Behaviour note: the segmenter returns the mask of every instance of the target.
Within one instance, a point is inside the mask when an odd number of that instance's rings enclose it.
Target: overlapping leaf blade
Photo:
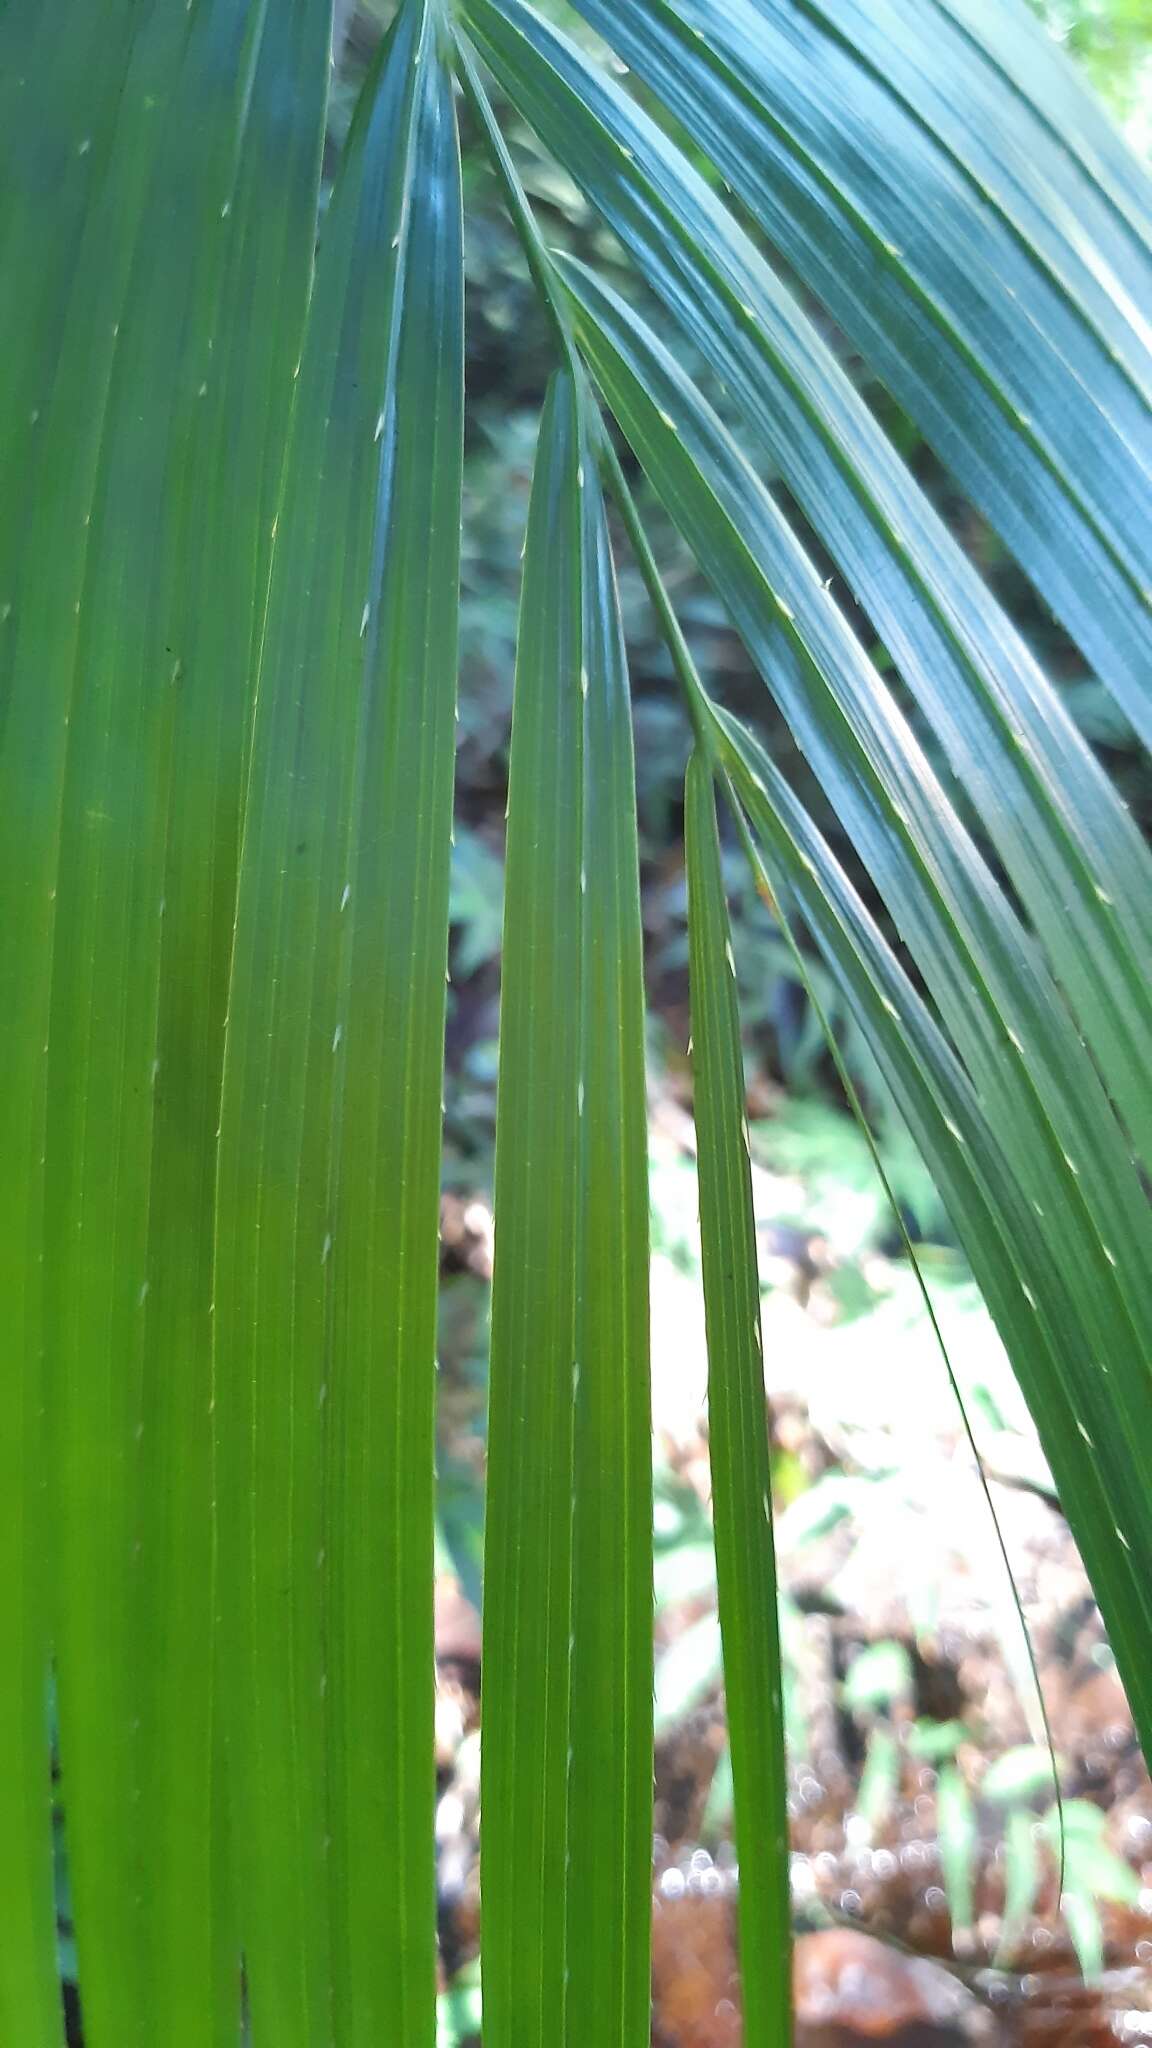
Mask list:
[[[780,469],[805,512],[857,588],[972,793],[1050,954],[1057,987],[957,818],[880,679],[863,658],[749,463],[658,343],[592,279],[573,276],[583,311],[578,329],[606,395],[764,672],[871,870],[928,984],[1034,1212],[1058,1235],[1083,1334],[1049,1369],[1067,1377],[1065,1414],[1090,1433],[1110,1415],[1110,1518],[1094,1534],[1102,1576],[1129,1592],[1147,1578],[1149,1532],[1140,1467],[1152,1340],[1148,1293],[1148,1220],[1120,1127],[1063,1009],[1067,990],[1125,1117],[1147,1150],[1147,856],[1033,666],[781,290],[714,196],[624,95],[515,0],[497,17],[488,0],[468,0],[478,42],[504,84],[616,228],[688,340],[723,379],[748,454]],[[1142,1690],[1122,1590],[1113,1609],[1134,1694]],[[1066,773],[1082,780],[1084,803],[1067,807]],[[1126,1558],[1143,1556],[1134,1580]],[[1044,1403],[1043,1375],[1030,1397]]]
[[[862,599],[950,757],[1010,853],[1034,917],[1047,901],[1046,942],[1062,946],[1060,977],[1074,994],[1113,1091],[1145,1152],[1152,1144],[1146,1075],[1149,1033],[1141,963],[1152,951],[1146,852],[1030,657],[797,307],[712,192],[627,96],[517,0],[497,14],[489,0],[468,0],[478,42],[510,92],[623,238],[689,344],[708,359],[739,411],[741,451],[757,467],[778,468],[807,517]],[[1011,801],[1003,801],[1002,780],[1016,784]]]
[[[598,308],[597,326],[580,328],[607,393],[706,570],[711,575],[863,853],[934,995],[1029,1205],[1062,1241],[1062,1271],[1075,1279],[1076,1342],[1060,1350],[1059,1368],[1068,1376],[1068,1425],[1079,1419],[1095,1444],[1112,1414],[1108,1451],[1111,1518],[1095,1540],[1112,1554],[1106,1572],[1129,1588],[1131,1554],[1144,1555],[1149,1535],[1142,1493],[1141,1415],[1146,1413],[1150,1330],[1144,1289],[1146,1210],[1138,1198],[1130,1205],[1135,1231],[1122,1250],[1112,1241],[1129,1167],[1126,1148],[1096,1079],[1029,947],[963,838],[938,787],[862,662],[860,696],[839,694],[844,674],[828,640],[818,647],[805,626],[822,597],[797,560],[772,554],[783,534],[756,479],[736,459],[723,431],[661,353],[648,344],[632,359],[625,340],[641,331],[629,316],[610,323],[606,295],[581,281],[582,300]],[[1118,1614],[1114,1624],[1130,1657],[1138,1638]],[[1029,1392],[1038,1411],[1046,1401],[1043,1371]],[[824,673],[844,712],[822,700]],[[853,661],[852,642],[833,627],[841,652]],[[1134,1698],[1142,1689],[1137,1669],[1125,1665]],[[774,591],[783,581],[792,602],[782,608]],[[890,998],[898,1018],[907,1014],[900,992]],[[1103,1405],[1097,1399],[1102,1372],[1110,1381]],[[853,735],[863,738],[866,768]],[[1022,1282],[1036,1296],[1034,1276]]]
[[[497,1242],[493,1295],[485,1577],[485,1710],[482,1855],[485,2034],[497,2048],[546,2043],[567,2029],[632,2044],[647,2038],[651,1769],[651,1527],[647,1373],[647,1267],[642,998],[631,741],[620,630],[599,486],[588,450],[583,398],[570,370],[553,380],[542,423],[525,558],[511,758],[495,1201]]]
[[[990,186],[1006,179],[1030,227],[1053,251],[1077,244],[1076,258],[1089,261],[1090,238],[1076,235],[1076,213],[1081,209],[1145,318],[1152,307],[1144,262],[1152,251],[1146,174],[1104,111],[1029,8],[1013,6],[988,10],[977,0],[935,0],[928,20],[938,29],[943,62],[936,78],[927,78],[916,39],[900,48],[901,31],[913,12],[905,0],[870,11],[855,0],[844,18],[861,53],[877,68],[891,67],[900,91],[936,125],[943,141],[958,152],[967,150]],[[1122,299],[1115,309],[1122,319],[1131,316]],[[972,64],[974,53],[984,58],[983,71]],[[821,16],[829,18],[832,10],[819,0]]]
[[[862,1027],[940,1190],[1013,1361],[1106,1615],[1144,1743],[1152,1731],[1152,1699],[1143,1649],[1149,1626],[1147,1579],[1137,1553],[1146,1539],[1144,1509],[1131,1490],[1130,1450],[1116,1426],[1117,1386],[1129,1363],[1117,1349],[1099,1358],[1075,1275],[1084,1219],[1069,1202],[1039,1214],[1011,1131],[990,1117],[927,1006],[828,847],[755,739],[731,718],[721,718],[721,747],[771,887],[789,917],[803,916]],[[1118,1527],[1118,1501],[1127,1499],[1129,1539]]]
[[[1037,117],[1025,90],[998,76],[943,8],[907,0],[796,7],[781,0],[653,0],[621,12],[603,0],[583,0],[582,10],[690,130],[799,277],[811,287],[1007,542],[1147,738],[1152,732],[1145,654],[1152,618],[1152,540],[1144,512],[1152,469],[1152,264],[1145,192],[1143,239]],[[1043,36],[1008,5],[994,11],[1015,29],[1022,59],[1044,60]],[[1092,120],[1089,95],[1070,73],[1060,81],[1073,136]]]
[[[1087,1299],[1095,1301],[1101,1342],[1123,1330],[1138,1349],[1129,1419],[1136,1444],[1148,1342],[1146,1215],[1140,1204],[1126,1208],[1123,1190],[1132,1173],[1126,1146],[1054,990],[968,840],[880,679],[868,664],[769,499],[716,420],[662,352],[646,344],[641,378],[604,339],[604,324],[583,328],[598,375],[695,551],[719,590],[885,894],[982,1092],[1016,1122],[1041,1206],[1059,1191],[1087,1203],[1101,1237],[1080,1266]],[[1147,1007],[1131,990],[1134,1023],[1147,1027]],[[585,283],[585,297],[607,307],[604,292]],[[640,329],[626,315],[622,324],[634,339]],[[1123,1254],[1113,1238],[1118,1228],[1127,1244]],[[1050,928],[1059,936],[1055,904]]]
[[[459,168],[452,99],[436,6],[407,0],[363,97],[324,227],[279,506],[240,879],[220,1141],[216,1313],[222,1716],[227,1734],[238,1909],[255,2045],[431,2040],[434,2024],[432,1539],[436,1248],[454,730],[462,404],[462,282]]]

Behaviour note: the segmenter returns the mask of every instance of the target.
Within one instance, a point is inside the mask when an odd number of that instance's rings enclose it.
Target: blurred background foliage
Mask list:
[[[1147,155],[1152,147],[1152,16],[1144,0],[1031,0],[1050,31],[1086,69],[1135,148]]]

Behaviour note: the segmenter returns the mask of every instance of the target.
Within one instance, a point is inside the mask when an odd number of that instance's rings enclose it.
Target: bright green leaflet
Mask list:
[[[581,507],[581,686],[584,702],[582,741],[580,1167],[575,1395],[571,1721],[582,1733],[570,1746],[567,1961],[567,2010],[577,2030],[590,2021],[624,2043],[646,2038],[649,1995],[652,1726],[650,1401],[648,1383],[647,1226],[643,973],[633,761],[628,684],[612,557],[592,451],[584,377],[573,351],[564,298],[466,45],[460,44],[462,78],[480,121],[534,278],[547,303],[575,393],[579,419],[576,485]],[[603,438],[593,414],[590,432]]]
[[[237,551],[260,559],[265,447],[247,467],[249,408],[279,444],[307,286],[323,111],[324,11],[311,4],[258,15],[231,0],[189,11],[160,0],[103,16],[106,46],[90,52],[83,27],[61,70],[72,83],[71,102],[53,110],[87,185],[81,205],[64,206],[61,276],[49,260],[35,308],[37,485],[11,603],[4,743],[4,919],[14,976],[4,1000],[18,1137],[6,1158],[6,1191],[42,1242],[24,1268],[39,1283],[23,1337],[30,1360],[44,1347],[51,1597],[62,1765],[87,2038],[96,2046],[149,2041],[160,2009],[173,2042],[223,2038],[226,1986],[211,1839],[212,1629],[209,1440],[211,1189],[241,770],[250,702],[248,650],[257,598],[251,572],[233,575]],[[49,244],[38,181],[54,157],[48,137],[23,155],[19,125],[16,231]],[[239,261],[248,326],[235,317]],[[262,256],[243,246],[257,214]]]
[[[433,1754],[433,1442],[437,1219],[454,730],[462,414],[462,267],[459,169],[451,81],[442,61],[437,8],[407,0],[362,100],[322,237],[277,521],[240,882],[221,1126],[215,1323],[222,1683],[239,1917],[255,2048],[431,2040],[434,2023]]]
[[[483,1760],[484,2011],[486,2037],[499,2044],[546,2043],[562,2028],[635,2044],[647,2038],[651,1777],[651,1498],[647,1356],[647,1214],[641,959],[631,739],[622,642],[599,483],[589,447],[585,396],[568,370],[554,379],[542,423],[527,537],[510,770],[496,1200],[501,1222],[493,1296],[485,1578],[485,1726]]]
[[[782,1696],[758,1275],[734,964],[722,880],[712,772],[708,758],[697,749],[689,764],[685,802],[694,1100],[698,1145],[701,1233],[709,1367],[709,1439],[720,1619],[741,1876],[739,1904],[740,1952],[745,2036],[750,2048],[786,2048],[791,2038],[790,1891]]]

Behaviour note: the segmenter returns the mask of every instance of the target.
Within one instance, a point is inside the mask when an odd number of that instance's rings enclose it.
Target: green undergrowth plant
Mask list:
[[[720,835],[734,828],[782,928],[817,950],[929,1171],[1005,1345],[1093,1581],[1145,1744],[1152,1735],[1152,1527],[1146,1475],[1152,1298],[1150,855],[1060,698],[828,345],[831,323],[990,524],[1143,743],[1152,731],[1152,207],[1145,175],[1039,26],[1012,0],[582,0],[578,42],[522,0],[400,0],[360,94],[320,217],[333,22],[327,0],[33,0],[0,12],[0,708],[0,1233],[7,1411],[0,1452],[0,2034],[24,2048],[60,2048],[47,1683],[52,1673],[85,2048],[234,2043],[243,2004],[254,2048],[431,2047],[436,2022],[433,1780],[434,1364],[442,1072],[457,696],[464,360],[459,94],[487,147],[546,318],[554,373],[539,428],[521,590],[507,822],[485,1564],[484,2029],[489,2048],[648,2039],[652,1682],[644,1014],[631,711],[609,507],[645,583],[694,732],[685,790],[690,971],[716,1546],[737,1839],[746,2040],[787,2039],[789,1896],[763,1370],[742,1061]],[[710,585],[854,855],[845,865],[800,790],[693,666],[629,485],[639,467]],[[491,82],[612,237],[612,274],[550,253],[491,105]]]

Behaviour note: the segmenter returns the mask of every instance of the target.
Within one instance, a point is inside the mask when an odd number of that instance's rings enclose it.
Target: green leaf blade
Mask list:
[[[690,975],[703,1270],[709,1361],[709,1436],[718,1587],[740,1871],[739,1921],[745,2036],[751,2048],[782,2048],[791,2040],[790,1897],[782,1680],[778,1629],[759,1290],[739,1027],[711,766],[698,750],[689,764],[685,821],[689,903]]]
[[[18,1405],[4,1446],[13,1463],[6,1475],[3,1515],[3,1629],[13,1657],[3,1743],[6,1812],[0,1881],[12,1932],[0,1978],[0,2006],[33,2041],[57,2042],[62,2028],[52,1923],[47,1726],[48,1657],[60,1588],[56,1557],[46,1550],[55,1519],[42,1477],[58,1441],[59,1403],[54,1360],[46,1354],[45,1162],[54,911],[60,873],[59,820],[86,551],[83,522],[91,513],[111,350],[107,334],[121,305],[142,202],[140,168],[152,164],[153,126],[137,119],[142,78],[169,86],[180,46],[165,23],[130,46],[131,8],[110,13],[93,40],[78,33],[60,70],[60,127],[45,119],[32,68],[60,37],[44,13],[21,24],[11,11],[4,19],[5,142],[11,150],[5,219],[6,306],[20,306],[20,322],[5,323],[6,382],[0,440],[10,464],[36,464],[40,485],[29,513],[13,491],[0,521],[0,576],[4,582],[0,783],[4,793],[0,901],[6,938],[0,984],[3,988],[6,1085],[0,1105],[4,1143],[2,1190],[4,1281],[10,1313],[6,1335]],[[53,229],[39,177],[46,170],[60,202],[59,260],[45,260]],[[116,90],[125,97],[109,161],[107,99]],[[98,146],[79,157],[76,132],[93,131]],[[93,258],[94,236],[107,231],[102,269]]]
[[[221,1131],[216,1298],[216,1403],[222,1648],[241,1940],[246,1954],[254,2043],[431,2041],[435,2024],[433,1652],[432,1625],[436,1251],[455,710],[462,422],[462,292],[459,165],[450,79],[441,60],[438,10],[408,0],[366,86],[322,237],[277,524],[237,914]],[[397,1911],[394,1873],[404,1872],[405,1904]]]
[[[388,523],[377,544],[384,567],[375,658],[380,680],[363,719],[351,890],[340,1203],[332,1230],[346,1263],[334,1337],[349,1379],[342,1409],[344,1467],[333,1541],[342,1577],[342,1669],[334,1674],[337,1758],[344,1770],[332,1804],[337,1918],[347,1923],[347,1949],[339,1959],[337,2009],[341,2042],[431,2041],[434,1976],[432,1610],[436,1313],[444,1033],[455,726],[463,409],[463,260],[459,154],[451,83],[445,67],[426,58],[412,144],[415,165],[407,227],[405,309],[395,371]]]
[[[87,195],[65,223],[66,289],[41,297],[41,469],[18,585],[3,776],[20,800],[6,806],[5,911],[20,966],[17,1000],[6,1014],[20,1068],[31,1058],[24,1139],[5,1176],[45,1235],[29,1269],[45,1286],[45,1343],[52,1601],[67,1847],[88,2040],[146,2042],[160,2015],[172,2043],[228,2038],[239,2003],[238,1969],[227,1972],[214,1843],[210,1410],[211,1210],[225,980],[259,580],[235,574],[228,542],[270,524],[263,460],[249,470],[232,431],[253,386],[284,420],[310,267],[324,101],[322,7],[308,0],[268,16],[222,0],[196,13],[161,4],[106,17],[107,49],[93,54],[91,125],[66,97],[47,122],[48,140],[89,169]],[[250,325],[234,330],[235,241],[256,208],[282,264],[244,280]],[[255,173],[272,129],[279,161],[269,188]],[[64,73],[86,51],[56,30]],[[235,517],[214,516],[213,497],[227,489]],[[229,208],[237,180],[249,182],[248,203]]]
[[[545,409],[530,508],[518,653],[509,794],[485,1560],[485,1704],[482,1858],[485,2031],[497,2043],[546,2043],[563,2027],[636,2048],[648,2040],[652,1765],[652,1591],[646,1114],[641,941],[630,708],[614,575],[583,387],[568,368],[554,378]]]
[[[701,178],[647,116],[563,37],[516,0],[497,12],[488,0],[468,0],[477,42],[515,100],[621,237],[688,344],[702,352],[739,411],[740,449],[721,433],[736,547],[765,545],[769,525],[779,541],[768,588],[794,608],[796,578],[819,582],[759,481],[760,470],[779,472],[872,617],[980,809],[1074,999],[1117,1099],[1143,1153],[1152,1146],[1146,1075],[1152,1035],[1143,964],[1152,952],[1148,854],[1050,688],[799,308]],[[668,404],[647,403],[644,461],[687,431],[699,401],[664,349],[648,350],[639,390],[651,402],[653,365],[662,355],[679,395]],[[612,294],[568,265],[573,287],[601,329]],[[813,592],[816,607],[855,660],[834,602]],[[709,575],[713,533],[705,546],[698,517],[686,535]],[[862,673],[864,693],[883,699],[883,689]],[[753,543],[754,500],[765,513]],[[624,312],[633,340],[642,323]],[[587,318],[581,345],[593,346]],[[622,403],[618,379],[609,400]]]
[[[583,753],[580,429],[574,388],[561,376],[551,385],[541,425],[527,536],[511,742],[495,1194],[497,1245],[493,1282],[485,1546],[485,1728],[482,1759],[485,2032],[494,2048],[541,2048],[565,2027],[572,1598],[572,1526],[574,1374],[577,1362],[577,1233],[579,1222],[582,943],[580,898]]]
[[[793,8],[765,0],[653,0],[621,17],[601,0],[584,0],[583,12],[686,125],[799,276],[813,289],[1002,536],[1147,737],[1149,729],[1144,683],[1152,561],[1142,513],[1152,461],[1152,365],[1146,321],[1152,298],[1152,264],[1119,222],[1102,189],[1036,121],[1026,95],[997,80],[946,14],[909,5]],[[1064,79],[1071,139],[1094,128],[1087,93]],[[1003,5],[1004,24],[1033,54],[1040,38],[1015,5]],[[1152,189],[1144,189],[1143,221],[1152,222]]]
[[[852,1007],[936,1182],[1013,1363],[1099,1598],[1143,1741],[1152,1744],[1152,1695],[1143,1648],[1152,1619],[1141,1548],[1147,1541],[1138,1449],[1116,1420],[1119,1397],[1112,1378],[1126,1363],[1116,1350],[1105,1354],[1106,1373],[1097,1364],[1096,1335],[1076,1276],[1084,1248],[1084,1222],[1073,1190],[1064,1189],[1040,1215],[1028,1186],[1028,1162],[1003,1120],[990,1118],[916,989],[811,822],[757,742],[733,720],[722,716],[724,758],[766,864],[768,882],[791,913],[801,912]]]
[[[645,2048],[649,2037],[652,1801],[652,1485],[648,1275],[649,1268],[644,988],[633,748],[627,668],[605,509],[592,451],[585,436],[581,450],[584,737],[582,848],[582,1038],[580,1112],[583,1144],[573,1511],[573,1664],[570,1790],[568,2012],[576,2036],[594,2029],[608,2048]]]
[[[883,893],[997,1122],[1018,1132],[1016,1149],[1040,1211],[1088,1206],[1093,1227],[1068,1241],[1101,1356],[1124,1345],[1126,1372],[1117,1390],[1133,1449],[1139,1438],[1150,1351],[1147,1211],[1125,1193],[1133,1181],[1130,1151],[1041,960],[992,881],[883,683],[868,664],[759,483],[716,421],[699,434],[708,410],[655,344],[644,344],[641,373],[607,337],[600,318],[579,330],[599,377],[678,523],[726,604]],[[1046,908],[1045,933],[1090,1003],[1088,960],[1074,961],[1060,935],[1061,903],[1055,896]],[[1128,954],[1125,985],[1134,1032],[1147,1034],[1148,996],[1135,985],[1139,952]],[[1028,1088],[1007,1085],[1012,1058],[1028,1068]],[[580,302],[603,304],[606,294],[584,282]],[[1093,823],[1113,806],[1107,794],[1090,812]],[[1007,806],[990,798],[989,822],[1005,816]],[[1052,827],[1054,853],[1064,854],[1066,834]],[[621,311],[621,322],[634,337],[639,323]],[[1030,758],[1031,724],[1023,735]]]

